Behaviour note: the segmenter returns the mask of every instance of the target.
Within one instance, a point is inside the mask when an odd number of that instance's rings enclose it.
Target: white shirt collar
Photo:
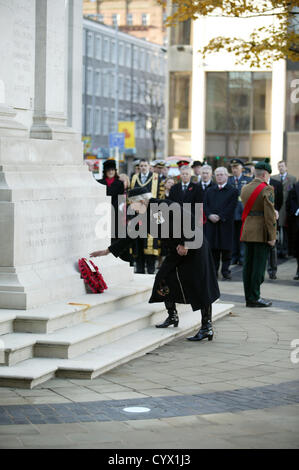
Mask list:
[[[221,185],[219,184],[218,183],[218,188],[221,186],[223,189],[225,187],[227,183],[225,183]]]
[[[205,182],[201,181],[202,185],[205,185],[206,186],[210,184],[211,182],[211,180],[207,181],[209,182]]]

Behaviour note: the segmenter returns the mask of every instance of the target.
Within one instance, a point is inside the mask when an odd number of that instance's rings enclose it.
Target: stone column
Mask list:
[[[75,2],[71,1],[70,9],[68,6],[69,1],[53,0],[36,0],[35,32],[36,36],[35,49],[35,100],[33,120],[30,135],[33,138],[46,139],[74,139],[73,130],[67,127],[67,90],[66,85],[68,69],[68,32],[69,10],[72,22]],[[69,31],[71,37],[72,25]],[[80,34],[80,30],[76,31]],[[80,48],[78,52],[80,55]]]
[[[14,34],[16,19],[11,13],[11,4],[5,0],[0,0],[0,55],[1,59],[0,76],[0,135],[13,136],[24,136],[28,134],[28,131],[24,125],[15,119],[17,113],[12,106],[12,102],[10,99],[13,93],[14,82],[12,79],[13,74],[18,72],[14,70],[15,62],[15,55],[16,55]]]

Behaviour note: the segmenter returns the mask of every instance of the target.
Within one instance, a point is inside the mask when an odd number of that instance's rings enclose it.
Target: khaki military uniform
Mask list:
[[[243,227],[241,241],[265,243],[271,240],[276,240],[276,218],[274,204],[274,191],[273,187],[268,185],[261,191],[253,205],[251,211],[247,217]],[[241,195],[242,202],[245,208],[246,204],[253,191],[258,187],[262,180],[255,178],[252,182],[246,185],[242,188]]]
[[[243,228],[241,239],[244,243],[245,248],[243,270],[243,280],[246,304],[251,304],[257,302],[260,298],[260,286],[263,283],[270,246],[267,242],[276,239],[276,218],[274,204],[274,190],[272,186],[267,185],[259,194],[254,203],[249,214],[246,219]],[[244,207],[253,192],[263,181],[256,177],[253,181],[243,187],[241,193],[241,197]]]

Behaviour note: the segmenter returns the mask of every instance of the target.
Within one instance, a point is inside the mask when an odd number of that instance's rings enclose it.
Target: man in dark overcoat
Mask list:
[[[179,204],[190,203],[193,214],[194,212],[196,202],[203,202],[199,200],[199,188],[198,184],[191,181],[191,168],[187,166],[183,166],[180,171],[181,175],[180,176],[180,181],[171,187],[169,194],[169,198],[171,201],[179,203]]]
[[[241,194],[242,188],[250,182],[252,178],[243,174],[244,165],[241,159],[235,158],[230,161],[231,168],[232,174],[228,179],[228,183],[237,189],[239,193],[238,203],[235,210],[234,219],[233,249],[232,258],[232,264],[236,264],[243,265],[244,257],[244,244],[240,240],[240,236],[242,221],[243,206],[241,198]]]
[[[268,183],[270,185],[274,188],[274,205],[276,212],[277,218],[283,203],[283,186],[280,181],[276,180],[271,177]],[[268,264],[267,270],[269,275],[269,278],[273,280],[277,279],[276,272],[277,274],[277,240],[275,245],[269,247],[269,251]]]
[[[237,189],[227,184],[228,176],[228,172],[226,168],[222,167],[218,167],[215,171],[216,184],[207,189],[205,196],[204,209],[207,220],[205,234],[211,248],[214,260],[217,276],[220,265],[220,257],[222,261],[221,273],[224,279],[231,279],[231,274],[229,269],[232,257],[233,235],[234,212],[238,201],[238,193]]]
[[[212,303],[219,298],[220,294],[211,252],[205,239],[202,239],[202,232],[199,228],[195,227],[194,220],[189,212],[187,219],[192,221],[192,227],[198,236],[186,236],[183,224],[185,214],[182,206],[166,199],[162,200],[152,198],[150,193],[145,193],[145,189],[141,188],[130,191],[129,196],[131,203],[130,207],[143,217],[141,226],[145,231],[143,236],[152,231],[152,236],[161,240],[167,245],[168,253],[156,275],[149,303],[164,302],[169,315],[161,325],[155,325],[159,328],[166,328],[172,325],[177,328],[179,320],[176,308],[176,303],[191,304],[193,311],[201,310],[202,319],[201,328],[195,336],[187,338],[192,341],[199,341],[205,338],[211,340],[213,336],[212,321]],[[122,257],[122,252],[134,241],[130,236],[130,231],[136,222],[131,221],[132,227],[128,226],[128,232],[127,237],[119,240],[104,250],[94,252],[89,256],[104,256],[110,253],[117,257]],[[198,242],[195,246],[189,245],[196,237]],[[176,215],[169,208],[175,206]],[[176,232],[180,224],[180,234]],[[164,228],[169,229],[163,233]],[[179,213],[179,223],[177,218]]]
[[[288,197],[286,203],[286,210],[289,216],[291,224],[292,231],[291,232],[291,247],[290,245],[292,255],[296,258],[297,262],[297,270],[295,275],[294,280],[299,280],[299,182],[297,182],[289,192]]]

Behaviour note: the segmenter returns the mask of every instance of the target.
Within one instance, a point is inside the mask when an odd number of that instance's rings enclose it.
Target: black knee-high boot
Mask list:
[[[168,316],[165,321],[161,324],[156,325],[157,328],[166,328],[169,326],[173,325],[174,327],[178,327],[179,321],[179,319],[175,304],[174,302],[167,302],[166,300],[165,305],[165,306],[168,312]]]
[[[209,307],[205,307],[201,310],[202,320],[202,324],[200,329],[196,335],[192,337],[191,337],[186,338],[190,341],[200,341],[206,338],[210,341],[213,339],[212,317],[212,305],[207,306]]]

